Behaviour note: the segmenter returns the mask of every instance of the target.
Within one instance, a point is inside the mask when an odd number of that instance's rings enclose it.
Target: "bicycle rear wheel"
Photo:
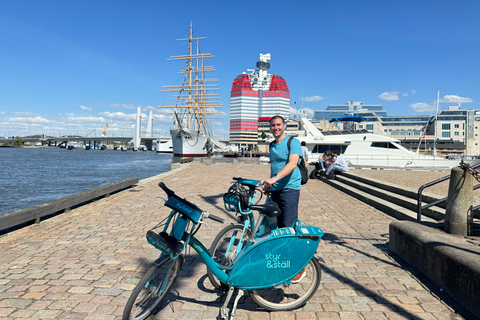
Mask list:
[[[244,227],[241,225],[234,225],[232,224],[222,229],[213,240],[209,250],[209,252],[215,261],[222,267],[231,267],[233,261],[237,255],[240,249],[244,248],[248,238],[250,238],[251,233],[249,229],[245,229],[245,233],[242,240],[241,237]],[[215,288],[223,290],[228,289],[228,286],[220,281],[208,268],[207,270],[207,274],[210,281]]]
[[[306,275],[299,283],[291,283],[290,285],[273,288],[250,290],[250,295],[255,302],[260,306],[268,310],[277,311],[286,311],[295,309],[305,304],[316,292],[320,283],[321,275],[321,268],[319,263],[314,256],[305,268]]]
[[[169,257],[165,256],[158,265],[154,265],[149,269],[136,286],[126,304],[123,315],[123,320],[141,320],[145,319],[159,306],[174,283],[180,271],[183,264],[183,256],[181,255],[174,261]]]

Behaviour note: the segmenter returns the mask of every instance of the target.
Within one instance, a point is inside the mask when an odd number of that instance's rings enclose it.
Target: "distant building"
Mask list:
[[[359,123],[355,123],[355,129],[362,130],[366,130],[372,133],[390,136],[399,140],[403,146],[414,151],[419,150],[419,152],[432,154],[436,150],[437,154],[464,153],[470,155],[478,155],[480,152],[479,136],[480,132],[480,111],[476,110],[461,110],[459,106],[450,106],[448,109],[440,112],[437,117],[433,116],[420,115],[414,116],[381,116],[379,117],[372,113],[355,113],[355,115],[361,115],[369,120]],[[345,129],[344,123],[339,128]],[[434,144],[435,136],[436,140]]]
[[[369,112],[381,117],[386,116],[386,111],[384,110],[382,105],[375,105],[363,104],[362,102],[348,101],[342,105],[328,105],[326,110],[317,110],[313,113],[316,120],[329,120],[333,118],[341,117],[347,114],[367,113]]]
[[[286,82],[281,76],[267,73],[267,71],[270,67],[270,54],[260,54],[260,58],[256,65],[258,69],[253,71],[251,74],[243,73],[235,78],[232,86],[230,102],[230,142],[243,147],[256,149],[258,144],[259,133],[259,120],[264,121],[275,115],[280,115],[286,118],[289,116],[290,106],[290,92]]]

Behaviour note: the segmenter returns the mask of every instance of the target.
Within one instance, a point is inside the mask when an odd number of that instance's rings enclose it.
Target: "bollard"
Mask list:
[[[473,235],[473,219],[472,215],[473,203],[473,178],[471,174],[459,167],[454,167],[451,172],[445,219],[445,232],[452,234],[464,236]]]

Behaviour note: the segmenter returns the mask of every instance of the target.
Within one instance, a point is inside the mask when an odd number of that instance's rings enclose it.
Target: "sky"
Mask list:
[[[230,92],[234,78],[248,69],[254,69],[260,53],[271,53],[271,73],[280,75],[286,80],[290,93],[292,114],[305,110],[311,117],[314,110],[324,110],[330,104],[343,104],[347,101],[360,101],[366,104],[382,104],[388,116],[427,115],[434,113],[437,90],[440,90],[439,110],[460,104],[462,109],[480,109],[480,35],[480,0],[405,0],[401,1],[367,0],[249,1],[78,0],[0,0],[0,136],[63,135],[99,136],[108,122],[108,136],[133,136],[137,106],[141,108],[144,132],[148,113],[153,110],[153,128],[155,136],[165,137],[174,124],[169,110],[156,107],[172,104],[173,94],[162,92],[162,86],[181,84],[183,77],[177,74],[184,66],[184,62],[166,60],[171,56],[186,54],[187,42],[174,40],[188,37],[189,27],[192,21],[195,36],[208,38],[200,42],[202,52],[215,55],[205,63],[216,68],[209,76],[217,79],[224,118],[211,120],[215,138],[228,139]]]

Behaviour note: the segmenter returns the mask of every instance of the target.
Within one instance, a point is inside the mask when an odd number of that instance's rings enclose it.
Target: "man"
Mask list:
[[[349,171],[348,165],[344,158],[341,156],[340,155],[340,151],[337,151],[337,150],[333,152],[334,157],[334,162],[329,166],[327,171],[325,174],[326,177],[329,177],[328,176],[332,170],[334,170],[340,172],[344,172]]]
[[[305,162],[305,165],[308,165],[308,148],[306,146],[306,142],[304,141],[301,142],[302,156]]]
[[[290,145],[290,153],[288,150],[287,143],[289,138],[285,133],[286,123],[282,116],[275,116],[270,119],[270,130],[275,139],[270,148],[271,178],[264,180],[264,187],[266,191],[271,191],[272,200],[277,203],[282,213],[277,219],[277,223],[279,228],[292,226],[298,217],[298,207],[301,183],[301,173],[297,167],[302,152],[299,140],[293,138]]]
[[[264,180],[264,191],[271,191],[272,200],[278,205],[281,211],[281,215],[277,217],[277,224],[279,228],[292,226],[298,217],[298,210],[301,182],[301,173],[297,166],[299,162],[302,151],[300,143],[298,139],[292,139],[289,152],[287,144],[289,138],[284,132],[286,128],[286,123],[282,116],[275,116],[270,119],[270,130],[275,139],[270,148],[271,178]],[[305,277],[306,273],[305,268],[292,278],[292,283],[298,283]]]

